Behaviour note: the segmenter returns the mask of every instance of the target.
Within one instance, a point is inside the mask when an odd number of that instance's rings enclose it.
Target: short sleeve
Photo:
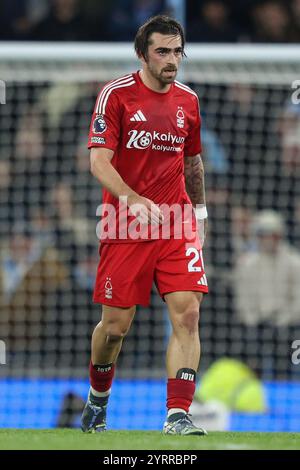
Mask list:
[[[107,148],[115,151],[119,143],[120,131],[121,113],[119,101],[117,94],[115,92],[107,93],[104,86],[97,98],[91,122],[88,143],[88,148],[99,147]]]
[[[186,138],[184,150],[184,156],[194,156],[200,153],[202,149],[201,142],[201,134],[200,136],[201,122],[199,102],[198,98],[195,96],[194,104],[193,109],[191,115],[191,120],[189,124],[189,133],[187,138]]]

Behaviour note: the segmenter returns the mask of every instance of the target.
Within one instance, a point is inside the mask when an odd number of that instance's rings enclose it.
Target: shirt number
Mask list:
[[[196,248],[192,247],[191,247],[186,250],[186,256],[188,257],[193,256],[191,260],[189,261],[188,266],[188,272],[199,272],[201,271],[201,267],[199,266],[195,266],[195,264],[199,261],[200,257],[200,253]]]

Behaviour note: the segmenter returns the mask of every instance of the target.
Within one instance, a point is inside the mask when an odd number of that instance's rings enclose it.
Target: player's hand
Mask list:
[[[158,225],[163,223],[164,218],[162,213],[157,205],[151,200],[141,196],[137,195],[130,195],[127,200],[128,206],[130,210],[130,213],[136,217],[140,223],[145,224],[153,224]]]

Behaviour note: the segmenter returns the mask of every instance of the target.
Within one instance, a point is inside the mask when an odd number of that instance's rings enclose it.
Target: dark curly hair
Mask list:
[[[159,15],[152,17],[145,23],[141,26],[137,32],[134,43],[135,50],[138,57],[142,57],[147,61],[148,47],[151,43],[149,39],[152,33],[159,33],[165,35],[173,35],[175,36],[180,35],[182,43],[183,55],[185,55],[184,50],[185,42],[185,38],[183,29],[179,22],[172,18],[168,16],[164,15]]]

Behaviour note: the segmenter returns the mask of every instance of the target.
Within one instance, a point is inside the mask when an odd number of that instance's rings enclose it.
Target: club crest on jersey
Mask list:
[[[183,110],[184,109],[180,106],[178,106],[178,109],[176,114],[177,122],[177,127],[179,128],[183,128],[184,126],[184,122],[185,116]]]
[[[99,134],[104,133],[107,128],[107,126],[104,118],[103,115],[97,115],[94,120],[93,125],[93,133],[95,134]]]
[[[106,279],[105,286],[105,298],[112,299],[112,287],[111,278],[107,277]]]

